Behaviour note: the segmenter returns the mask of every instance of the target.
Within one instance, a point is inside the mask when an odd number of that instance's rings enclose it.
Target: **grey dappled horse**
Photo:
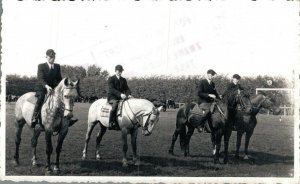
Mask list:
[[[156,108],[150,101],[143,99],[139,99],[131,98],[124,101],[122,109],[121,114],[118,118],[118,122],[121,130],[123,146],[123,156],[122,163],[124,168],[128,166],[126,154],[128,149],[127,140],[127,135],[130,134],[133,153],[133,160],[135,165],[139,165],[139,161],[136,154],[137,148],[136,141],[138,132],[138,128],[141,126],[143,135],[147,136],[151,134],[154,127],[159,119],[160,111],[162,110],[162,106]],[[111,109],[111,105],[107,105],[107,99],[99,99],[92,104],[89,109],[86,136],[82,159],[87,159],[87,153],[88,145],[90,138],[91,134],[95,126],[99,123],[101,128],[97,136],[96,143],[96,159],[100,159],[100,143],[109,125],[108,119],[108,115],[106,116],[101,115],[101,110],[103,107],[107,107]]]
[[[65,136],[67,135],[70,119],[73,115],[72,113],[74,104],[74,100],[78,95],[78,87],[79,81],[73,82],[65,78],[64,78],[53,91],[49,94],[47,94],[46,100],[42,107],[41,112],[41,117],[40,119],[44,128],[45,133],[46,147],[47,160],[46,165],[46,174],[50,174],[52,170],[51,169],[50,159],[53,149],[52,142],[52,138],[53,132],[58,132],[58,140],[56,150],[56,161],[54,167],[55,172],[60,172],[59,163],[59,159],[62,146]],[[24,124],[31,126],[31,120],[33,113],[36,100],[35,93],[33,92],[28,92],[20,97],[16,103],[15,109],[16,123],[15,121],[16,132],[16,136],[15,140],[16,148],[14,158],[14,162],[17,166],[19,163],[19,147],[21,140],[21,135]],[[32,165],[35,166],[36,164],[36,147],[38,138],[41,132],[43,131],[41,127],[37,128],[31,128],[33,135],[31,140],[32,152]]]
[[[240,96],[240,102],[239,102],[242,107],[242,109],[251,109],[250,113],[245,112],[239,109],[235,117],[235,124],[237,133],[236,152],[234,157],[239,158],[239,151],[241,143],[242,136],[245,132],[246,133],[245,142],[245,154],[244,159],[248,159],[248,147],[251,136],[253,135],[254,130],[255,126],[256,128],[257,120],[256,116],[262,107],[269,110],[273,112],[274,115],[278,115],[280,113],[280,109],[278,105],[276,105],[275,101],[268,97],[264,95],[260,94],[259,94],[250,99],[243,97]],[[225,142],[224,149],[224,162],[226,163],[228,160],[228,144],[232,131],[233,131],[232,122],[228,122],[225,134],[224,139],[229,139]]]
[[[217,105],[212,106],[208,103],[203,103],[199,105],[200,109],[198,113],[190,111],[198,104],[196,103],[188,103],[181,107],[179,109],[177,113],[176,124],[176,128],[173,135],[171,145],[169,151],[170,154],[174,155],[174,145],[177,139],[178,135],[180,136],[180,143],[181,149],[184,153],[184,157],[189,155],[189,143],[194,131],[198,126],[206,121],[211,117],[211,122],[206,124],[211,131],[211,139],[213,147],[214,162],[219,163],[219,154],[221,146],[222,137],[224,133],[225,124],[226,118],[225,119],[226,109],[224,104],[218,101]],[[186,133],[186,126],[189,129]]]

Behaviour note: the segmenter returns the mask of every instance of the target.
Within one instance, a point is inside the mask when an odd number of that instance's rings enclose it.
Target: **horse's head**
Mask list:
[[[143,116],[143,117],[142,134],[146,136],[152,135],[151,134],[154,127],[157,123],[159,119],[160,112],[163,108],[163,106],[161,106],[157,108],[153,107],[152,111],[148,114]]]
[[[61,98],[62,102],[64,105],[64,117],[70,118],[73,117],[72,110],[73,112],[74,101],[78,96],[78,90],[79,80],[78,80],[74,82],[70,81],[68,78],[64,78],[61,82],[60,84],[61,86],[60,90],[61,94]]]
[[[272,111],[274,115],[279,115],[281,111],[280,107],[277,104],[276,106],[276,102],[275,100],[268,97],[264,96],[264,99],[262,103],[261,104],[262,107],[267,109],[271,111],[271,113]]]
[[[251,102],[255,105],[256,105],[257,108],[262,108],[260,107],[270,110],[275,115],[279,115],[281,111],[280,107],[277,105],[275,100],[269,97],[262,94],[258,94],[252,101],[254,102]]]

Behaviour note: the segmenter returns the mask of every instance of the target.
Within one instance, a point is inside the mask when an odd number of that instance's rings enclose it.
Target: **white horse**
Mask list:
[[[64,139],[67,134],[70,121],[70,119],[73,115],[72,113],[74,104],[74,100],[78,95],[78,81],[74,82],[70,81],[65,77],[58,85],[51,94],[49,94],[45,102],[42,107],[41,112],[41,120],[44,127],[46,143],[46,152],[47,156],[46,169],[46,174],[50,174],[52,170],[50,166],[50,157],[52,153],[53,149],[51,138],[54,132],[58,132],[58,139],[56,151],[56,160],[54,168],[54,172],[59,172],[59,159],[62,146]],[[36,101],[35,92],[28,92],[20,97],[16,103],[15,110],[15,114],[16,120],[15,124],[16,130],[16,136],[15,141],[16,147],[15,151],[14,160],[15,165],[19,165],[19,147],[21,140],[21,135],[23,127],[27,123],[30,127],[32,123],[31,119]],[[32,151],[32,165],[35,166],[36,164],[36,149],[38,138],[42,130],[41,128],[31,128],[33,133],[31,141]]]
[[[143,99],[137,99],[131,98],[123,102],[122,109],[118,117],[118,121],[121,131],[122,135],[123,147],[123,157],[122,161],[123,167],[128,167],[126,155],[128,149],[127,140],[127,135],[130,134],[133,153],[133,161],[135,165],[139,165],[139,161],[137,158],[136,150],[137,150],[136,142],[138,131],[138,127],[142,127],[142,135],[148,136],[151,134],[154,127],[157,123],[159,119],[160,112],[163,107],[161,106],[157,108],[150,101]],[[93,103],[90,107],[88,117],[88,124],[85,142],[82,159],[87,159],[87,152],[88,144],[90,137],[95,125],[99,123],[101,127],[100,131],[97,136],[96,143],[96,159],[100,159],[100,143],[104,134],[109,126],[109,114],[112,106],[107,104],[107,99],[99,99]]]

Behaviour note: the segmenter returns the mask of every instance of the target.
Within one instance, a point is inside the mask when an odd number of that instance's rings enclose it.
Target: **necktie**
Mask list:
[[[53,71],[54,67],[53,64],[51,64],[51,68]]]

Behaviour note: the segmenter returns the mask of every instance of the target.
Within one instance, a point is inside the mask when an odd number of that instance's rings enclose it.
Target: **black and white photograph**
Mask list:
[[[283,1],[223,0],[80,0],[2,0],[1,59],[1,149],[0,154],[1,180],[24,181],[86,182],[177,183],[299,183],[299,133],[300,57],[299,46],[300,5],[298,0]]]

